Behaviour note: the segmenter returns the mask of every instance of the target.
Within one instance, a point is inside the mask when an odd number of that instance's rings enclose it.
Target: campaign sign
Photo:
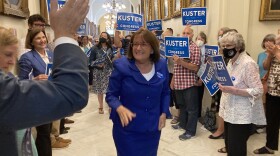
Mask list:
[[[147,29],[151,31],[154,30],[162,30],[162,21],[160,20],[154,20],[152,21],[147,21],[146,23]]]
[[[182,58],[188,58],[190,57],[189,48],[189,38],[187,37],[165,37],[165,42],[164,40],[165,46],[165,55],[168,57],[172,57],[173,55],[177,55]]]
[[[228,72],[224,61],[222,56],[218,55],[214,56],[209,56],[209,58],[204,72],[200,77],[203,82],[208,90],[211,96],[213,96],[219,89],[218,84],[220,84],[226,86],[233,86],[233,84],[230,77]]]
[[[121,55],[125,55],[125,51],[124,48],[120,48],[120,53]]]
[[[119,12],[117,14],[117,23],[118,25],[117,30],[135,31],[136,31],[141,27],[143,26],[142,15],[133,13]]]
[[[206,7],[198,7],[196,8],[182,8],[182,19],[183,25],[188,25],[186,24],[195,25],[206,25]]]
[[[204,72],[200,77],[203,83],[204,83],[210,94],[212,96],[219,90],[218,83],[217,81],[216,81],[214,68],[212,67],[210,63],[206,63],[206,67]]]
[[[86,35],[86,24],[84,23],[82,23],[79,28],[77,32],[77,34],[82,35],[82,36]]]
[[[214,69],[216,72],[216,78],[218,82],[222,85],[227,86],[233,86],[233,84],[229,74],[227,70],[226,65],[222,56],[220,55],[215,55],[217,56],[213,56],[209,57],[211,58],[212,65]]]
[[[46,66],[45,74],[48,75],[48,80],[51,80],[51,75],[52,71],[53,63],[47,63]]]
[[[59,9],[63,7],[65,4],[66,0],[58,0],[58,7]],[[50,12],[50,0],[47,0],[47,4],[48,12]]]
[[[208,56],[214,56],[219,54],[219,47],[217,46],[205,45],[205,55]]]
[[[164,59],[166,58],[165,53],[165,47],[164,40],[163,39],[159,40],[160,42],[160,57]]]

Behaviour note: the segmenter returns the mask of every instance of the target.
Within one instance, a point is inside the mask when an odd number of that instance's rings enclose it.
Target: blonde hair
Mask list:
[[[9,30],[3,27],[0,27],[0,47],[4,46],[15,45],[13,44],[18,44],[18,40],[14,34]]]

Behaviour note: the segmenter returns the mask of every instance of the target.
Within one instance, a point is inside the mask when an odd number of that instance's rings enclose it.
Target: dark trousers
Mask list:
[[[176,97],[176,101],[178,102],[180,112],[179,119],[179,126],[186,130],[186,133],[193,135],[197,134],[196,133],[196,131],[198,116],[197,118],[198,110],[198,91],[197,87],[194,86],[183,90],[175,90]]]
[[[89,69],[89,85],[93,85],[93,70],[90,66]]]
[[[271,149],[274,150],[278,150],[279,140],[279,131],[280,113],[280,97],[269,95],[271,94],[266,94],[266,117],[267,121],[266,132],[267,133],[266,140],[266,146]]]
[[[198,118],[202,117],[201,116],[202,106],[203,97],[204,93],[204,84],[201,86],[197,86],[198,90]]]
[[[62,118],[60,121],[60,133],[64,130],[65,126],[65,118]]]
[[[38,156],[52,156],[51,140],[50,137],[51,129],[51,125],[50,123],[48,124],[41,125],[36,127],[37,133],[37,137],[35,142],[38,153]]]
[[[226,122],[224,122],[224,130],[225,144],[228,155],[229,156],[246,156],[247,154],[247,141],[250,135],[252,127],[252,124],[233,124]]]
[[[176,99],[175,90],[172,90],[170,87],[171,92],[170,93],[170,107],[173,107],[175,104],[175,108],[178,109],[179,109],[179,107],[176,101]],[[173,76],[173,74],[172,73],[169,73],[169,87]]]

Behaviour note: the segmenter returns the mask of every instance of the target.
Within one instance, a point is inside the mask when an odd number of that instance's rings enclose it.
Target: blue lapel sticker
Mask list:
[[[163,74],[159,72],[157,72],[157,77],[161,79],[162,77],[163,79]]]

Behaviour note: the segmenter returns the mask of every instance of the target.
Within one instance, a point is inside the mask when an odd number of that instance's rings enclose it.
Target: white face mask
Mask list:
[[[196,43],[197,46],[199,47],[203,46],[204,42],[200,40],[197,40]]]

